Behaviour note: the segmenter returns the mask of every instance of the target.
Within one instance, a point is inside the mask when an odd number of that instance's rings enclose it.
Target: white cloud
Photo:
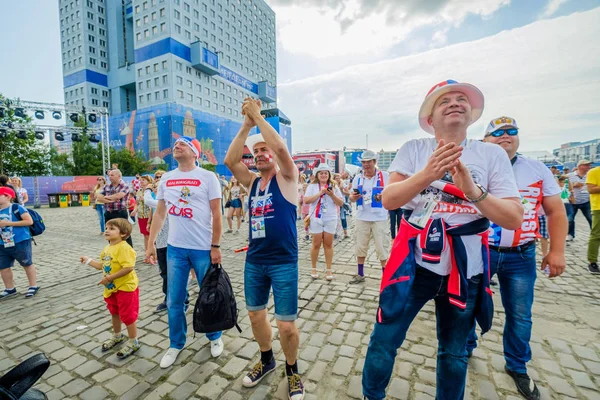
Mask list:
[[[547,18],[552,16],[559,9],[561,5],[565,4],[568,0],[549,0],[541,15],[542,18]]]
[[[503,6],[509,4],[511,0],[486,0],[472,3],[461,0],[449,0],[427,1],[416,0],[396,1],[374,0],[332,0],[326,1],[304,0],[297,1],[281,0],[271,0],[270,3],[277,15],[278,33],[278,41],[283,50],[293,54],[305,54],[319,58],[361,54],[380,54],[385,50],[407,38],[410,33],[419,28],[430,26],[438,28],[442,35],[435,39],[439,41],[450,26],[459,26],[469,14],[487,17]]]
[[[415,55],[369,64],[352,66],[337,72],[279,85],[279,106],[293,120],[294,150],[364,146],[365,135],[369,133],[369,142],[372,148],[396,149],[407,139],[427,135],[418,128],[417,113],[424,95],[434,84],[447,79],[469,82],[478,86],[487,98],[483,118],[469,129],[470,137],[481,138],[485,123],[499,115],[509,115],[517,119],[523,133],[522,150],[552,149],[567,141],[591,139],[598,136],[600,123],[600,81],[596,72],[600,70],[600,49],[596,43],[600,33],[600,7],[593,10],[551,20],[545,20],[476,41],[458,44]]]

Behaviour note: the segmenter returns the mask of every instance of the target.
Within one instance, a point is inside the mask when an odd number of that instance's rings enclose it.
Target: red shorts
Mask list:
[[[111,315],[118,315],[123,323],[127,326],[136,322],[139,312],[139,287],[135,291],[131,292],[118,291],[113,293],[107,298],[105,300],[108,309]]]
[[[138,223],[140,231],[141,234],[145,236],[149,236],[150,233],[148,229],[148,218],[142,219],[143,218],[138,218]]]

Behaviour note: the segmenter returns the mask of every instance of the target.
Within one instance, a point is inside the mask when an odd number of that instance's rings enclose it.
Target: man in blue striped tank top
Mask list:
[[[261,359],[243,379],[244,387],[254,387],[269,373],[273,371],[276,365],[272,347],[272,331],[267,316],[267,306],[271,286],[273,291],[276,320],[281,344],[286,360],[286,373],[288,380],[288,399],[293,400],[302,400],[304,396],[304,386],[298,373],[297,356],[299,344],[299,335],[296,325],[298,302],[298,253],[296,217],[298,171],[283,140],[261,114],[261,104],[259,100],[247,99],[243,102],[242,113],[245,117],[242,127],[231,144],[224,162],[239,182],[250,190],[248,196],[250,220],[249,244],[244,273],[244,287],[246,304],[254,335],[261,352]],[[250,171],[242,161],[245,144],[254,156],[258,175]],[[250,131],[256,125],[262,134],[249,136]]]

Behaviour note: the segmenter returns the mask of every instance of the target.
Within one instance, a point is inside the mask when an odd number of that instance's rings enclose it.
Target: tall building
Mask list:
[[[143,150],[150,158],[151,153],[169,164],[172,140],[180,134],[193,134],[207,143],[205,161],[214,157],[221,164],[228,145],[243,120],[240,110],[245,97],[260,98],[272,124],[288,142],[291,150],[291,134],[290,121],[276,106],[276,57],[275,14],[263,0],[59,0],[65,103],[71,105],[108,107],[111,115],[109,126],[111,143],[114,148],[126,147],[133,151]],[[153,137],[150,151],[149,132],[159,137]]]

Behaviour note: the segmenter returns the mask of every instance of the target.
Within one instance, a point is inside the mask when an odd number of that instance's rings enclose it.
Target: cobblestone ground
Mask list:
[[[157,268],[138,262],[136,267],[140,278],[140,299],[139,336],[143,345],[137,354],[123,361],[116,359],[115,352],[101,353],[100,343],[111,336],[110,319],[102,298],[99,272],[78,262],[79,255],[97,256],[105,243],[100,235],[95,212],[90,208],[40,209],[48,228],[34,248],[34,260],[38,270],[41,290],[33,300],[22,297],[27,285],[23,269],[14,269],[20,297],[0,301],[0,374],[33,353],[44,352],[53,362],[37,386],[52,399],[283,399],[287,397],[282,354],[274,321],[274,350],[280,362],[278,372],[269,376],[256,388],[244,389],[240,377],[256,362],[258,347],[254,342],[243,298],[243,272],[244,254],[231,251],[246,244],[246,234],[226,234],[223,241],[224,265],[230,275],[239,303],[241,334],[232,329],[224,335],[225,351],[218,359],[211,358],[207,339],[190,331],[186,347],[173,367],[161,370],[158,364],[168,344],[167,316],[153,314],[154,307],[162,300],[161,283]],[[327,282],[320,266],[321,279],[314,281],[310,278],[309,245],[301,236],[300,243],[300,310],[298,324],[301,334],[299,367],[306,383],[307,399],[348,399],[361,397],[360,377],[377,306],[379,263],[370,255],[367,284],[351,287],[347,282],[356,271],[352,240],[338,240],[335,246],[335,281]],[[583,220],[578,220],[577,240],[567,250],[567,272],[560,278],[551,280],[538,273],[532,344],[533,358],[528,370],[537,382],[544,399],[600,399],[600,277],[588,274],[585,259],[588,228]],[[433,306],[430,302],[417,317],[398,356],[387,397],[396,399],[434,399],[436,342]],[[495,325],[484,337],[469,362],[467,399],[519,399],[510,377],[503,372],[502,337],[503,309],[497,292]],[[143,254],[141,237],[138,231],[133,238],[139,261]],[[194,300],[198,290],[195,286],[191,291]]]

